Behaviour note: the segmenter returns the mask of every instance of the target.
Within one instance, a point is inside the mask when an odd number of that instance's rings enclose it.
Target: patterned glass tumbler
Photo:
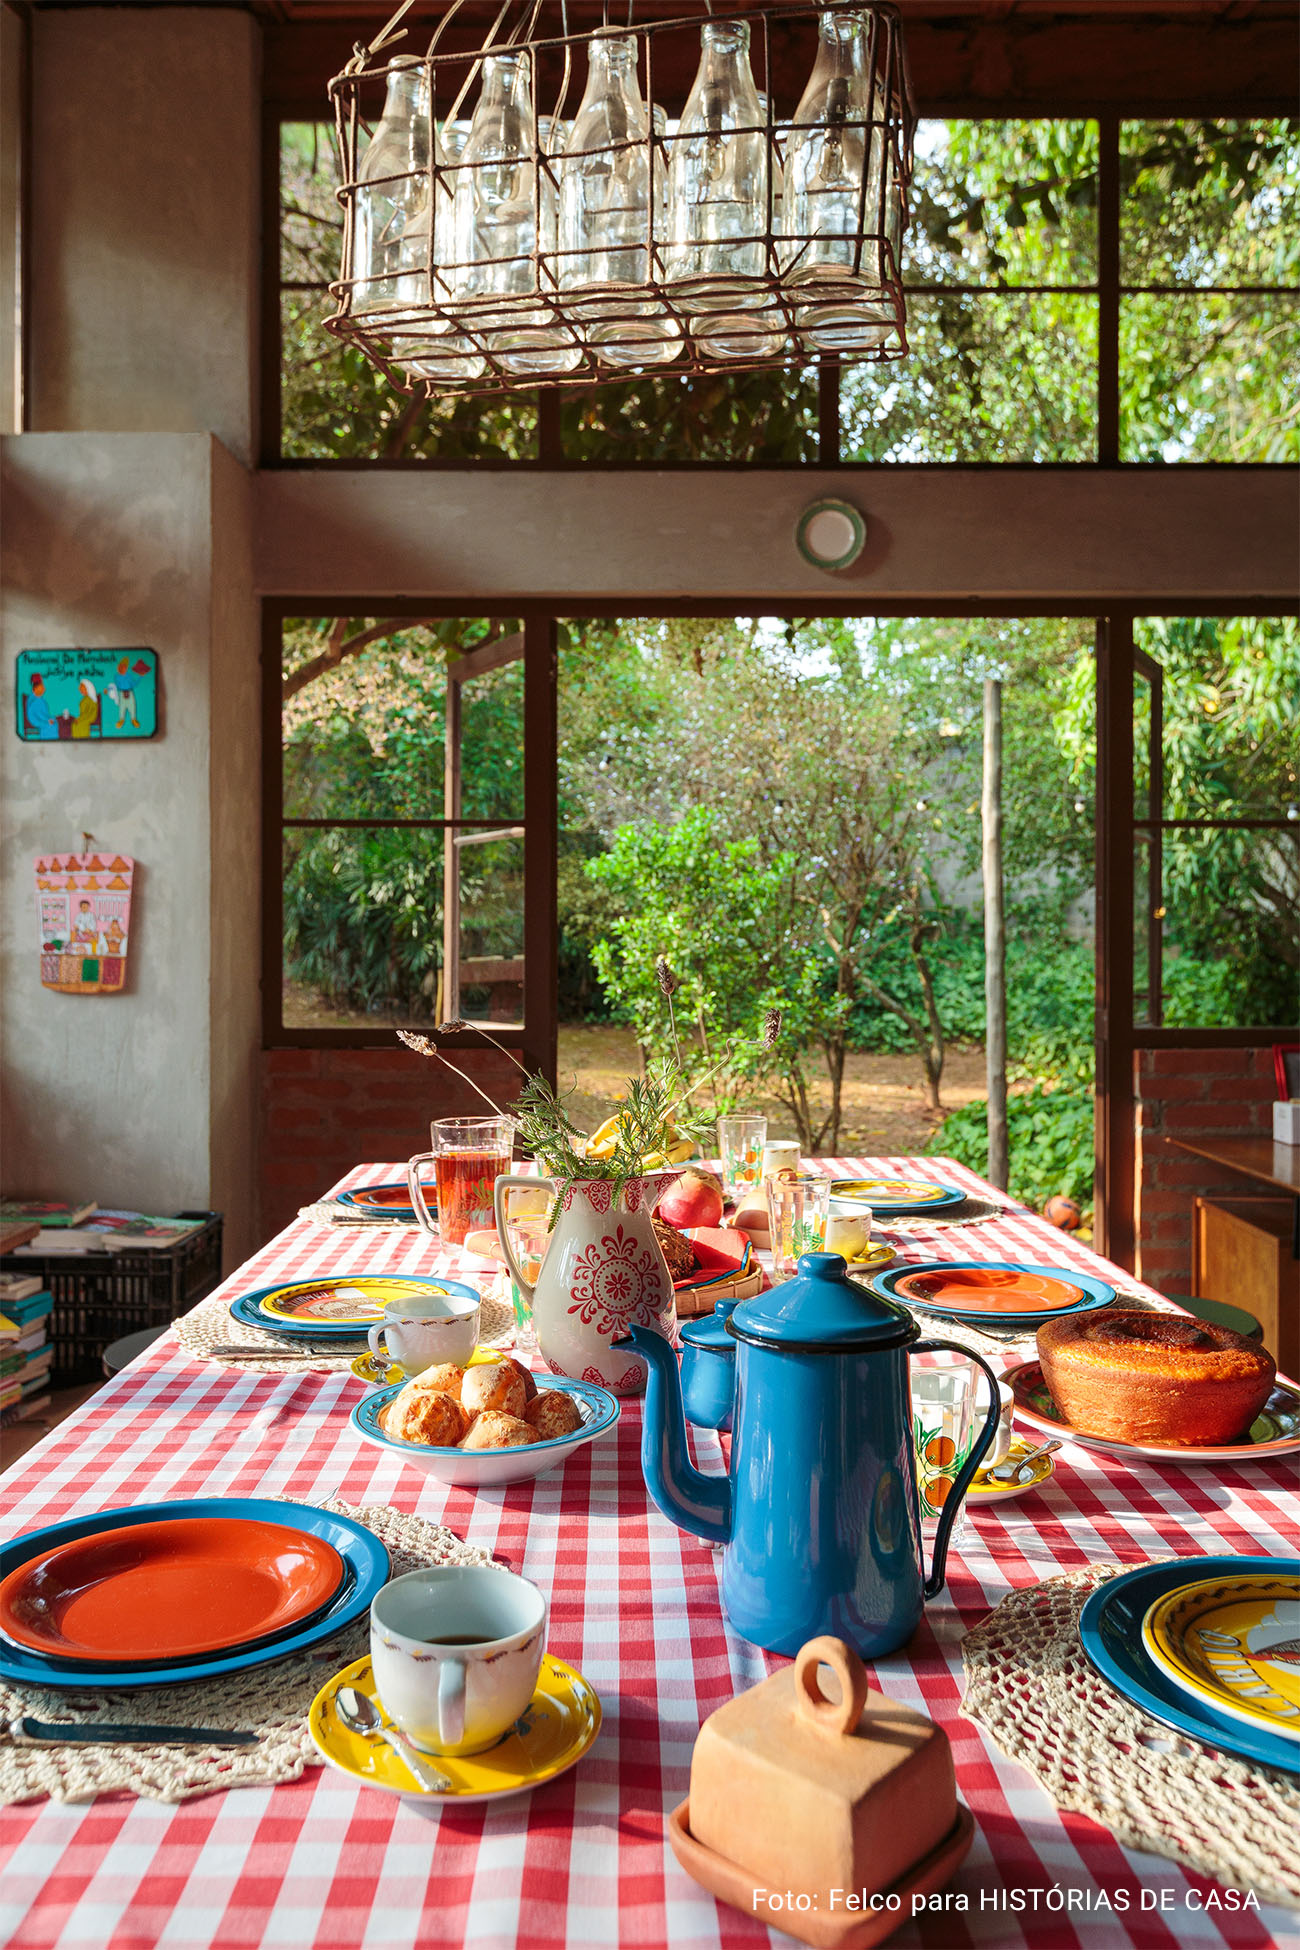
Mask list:
[[[763,1180],[769,1215],[773,1273],[778,1279],[794,1275],[800,1254],[825,1251],[829,1205],[832,1180],[828,1176],[784,1171]]]
[[[975,1385],[978,1371],[972,1362],[953,1357],[928,1363],[914,1363],[911,1372],[911,1395],[920,1515],[924,1524],[936,1523],[981,1426],[975,1415]],[[951,1533],[950,1542],[960,1544],[965,1528],[964,1506]]]
[[[718,1119],[717,1130],[724,1188],[729,1197],[737,1199],[749,1190],[756,1189],[762,1180],[761,1161],[767,1134],[767,1118],[762,1116],[729,1116]]]

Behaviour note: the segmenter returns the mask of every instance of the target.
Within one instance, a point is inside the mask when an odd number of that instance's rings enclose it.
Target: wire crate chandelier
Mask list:
[[[361,349],[401,390],[441,394],[597,384],[653,370],[686,375],[806,364],[821,357],[884,362],[907,353],[901,262],[915,119],[897,8],[885,5],[783,5],[631,23],[571,33],[563,1],[558,35],[540,32],[544,0],[526,0],[513,28],[506,0],[486,36],[452,52],[439,46],[465,0],[452,0],[424,55],[387,56],[408,1],[330,84],[344,177],[342,259],[328,330]]]

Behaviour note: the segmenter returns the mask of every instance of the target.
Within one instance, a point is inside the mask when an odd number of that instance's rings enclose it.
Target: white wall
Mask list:
[[[226,734],[257,669],[246,561],[240,586],[239,498],[247,499],[247,478],[207,435],[29,434],[0,441],[0,642],[11,711],[14,657],[21,648],[149,646],[160,653],[161,733],[149,742],[42,743],[0,739],[0,1023],[2,1068],[0,1183],[7,1189],[163,1210],[207,1205],[218,1179],[228,1200],[247,1208],[251,1191],[253,1018],[256,990],[246,961],[240,979],[253,998],[234,994],[232,957],[246,954],[256,884],[243,886],[243,914],[231,913],[230,880],[246,875],[256,834],[257,798],[248,777],[256,723],[228,747]],[[41,987],[32,859],[41,851],[81,848],[82,834],[137,859],[126,991],[113,996],[65,995]],[[214,872],[214,798],[228,808],[218,816],[226,862]],[[213,952],[214,907],[223,945]],[[214,510],[225,532],[214,547]],[[254,673],[235,681],[232,665]]]

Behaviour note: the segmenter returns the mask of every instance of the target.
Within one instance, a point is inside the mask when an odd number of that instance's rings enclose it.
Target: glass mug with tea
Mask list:
[[[495,1179],[510,1171],[514,1126],[510,1117],[450,1118],[436,1120],[431,1126],[432,1150],[408,1160],[407,1183],[417,1221],[424,1230],[440,1237],[444,1245],[463,1245],[470,1230],[495,1227],[493,1200]],[[437,1220],[429,1213],[420,1179],[420,1167],[433,1164],[437,1202]]]
[[[371,1658],[376,1690],[388,1714],[418,1750],[434,1754],[467,1756],[493,1746],[525,1712],[536,1690],[545,1643],[547,1605],[536,1585],[512,1572],[489,1566],[452,1565],[424,1568],[393,1579],[373,1600],[370,1617]]]

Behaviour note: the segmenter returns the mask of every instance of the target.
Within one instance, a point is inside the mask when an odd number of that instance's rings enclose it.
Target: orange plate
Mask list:
[[[971,1311],[1020,1314],[1060,1309],[1075,1304],[1084,1297],[1083,1290],[1067,1282],[1016,1270],[988,1267],[909,1275],[894,1281],[893,1292],[899,1298]]]
[[[272,1522],[233,1519],[187,1519],[126,1526],[83,1537],[23,1564],[0,1583],[0,1630],[16,1643],[46,1656],[103,1663],[186,1658],[236,1647],[274,1634],[318,1611],[340,1586],[345,1569],[337,1551],[326,1540]]]

